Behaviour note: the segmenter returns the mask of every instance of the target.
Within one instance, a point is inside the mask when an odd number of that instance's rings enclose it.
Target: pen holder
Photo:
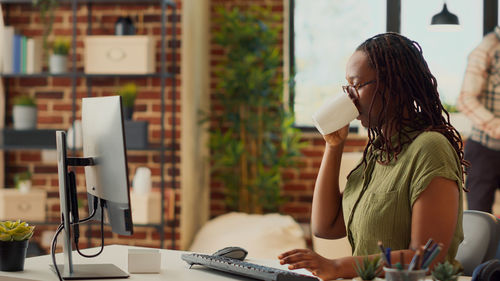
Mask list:
[[[411,270],[404,269],[390,268],[384,267],[385,275],[385,280],[390,281],[424,281],[426,275],[427,269]]]

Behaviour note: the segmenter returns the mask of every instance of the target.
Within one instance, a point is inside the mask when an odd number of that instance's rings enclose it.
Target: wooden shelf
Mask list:
[[[74,77],[79,78],[112,78],[116,77],[121,78],[169,78],[174,77],[173,73],[167,73],[163,74],[159,73],[139,74],[115,74],[111,73],[107,74],[89,74],[81,72],[73,73],[69,72],[60,74],[54,74],[46,72],[41,73],[35,73],[31,74],[21,73],[0,73],[0,77],[7,78],[47,78],[51,77],[66,78],[70,78]]]
[[[43,149],[50,150],[55,150],[56,148],[55,130],[49,129],[21,130],[16,130],[8,128],[0,130],[0,149],[5,150],[39,150]],[[126,147],[127,151],[161,151],[163,147],[158,143],[150,143],[145,147]],[[164,151],[171,148],[168,146],[163,146]],[[52,142],[50,134],[54,136]],[[41,138],[41,141],[36,141]]]
[[[89,3],[96,4],[109,4],[107,3],[113,4],[111,3],[120,4],[144,4],[157,3],[161,3],[162,0],[78,0],[78,4],[85,4]],[[0,3],[11,4],[31,4],[34,2],[31,0],[0,0]],[[172,0],[163,0],[167,5],[175,6],[176,5],[174,1]],[[71,4],[71,0],[58,0],[63,4]]]

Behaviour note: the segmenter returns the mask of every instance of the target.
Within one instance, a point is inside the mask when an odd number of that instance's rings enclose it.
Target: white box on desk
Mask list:
[[[22,221],[37,222],[45,221],[46,205],[46,193],[44,190],[32,189],[26,193],[21,193],[18,189],[0,189],[0,220],[14,220],[21,219]]]
[[[146,74],[155,72],[155,44],[153,36],[133,35],[135,36],[86,36],[85,41],[84,67],[86,73],[93,74]]]
[[[133,274],[138,273],[159,273],[161,268],[161,255],[158,249],[128,249],[128,269],[129,273]]]
[[[150,192],[146,194],[139,194],[132,191],[130,194],[131,207],[132,211],[132,222],[136,224],[161,223],[161,194],[158,192]]]

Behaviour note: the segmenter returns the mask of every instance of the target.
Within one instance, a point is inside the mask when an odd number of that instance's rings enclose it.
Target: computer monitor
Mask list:
[[[83,154],[84,158],[94,158],[97,165],[89,166],[85,166],[85,175],[87,190],[90,199],[95,198],[105,200],[106,204],[105,208],[107,212],[105,214],[106,220],[111,226],[113,232],[123,235],[132,235],[133,231],[130,202],[129,189],[129,183],[125,145],[124,130],[121,105],[120,96],[83,98],[82,103],[82,120]],[[93,202],[89,201],[89,209],[92,213]],[[100,214],[96,213],[95,218],[100,218]]]
[[[110,224],[113,232],[124,235],[132,235],[133,229],[130,202],[125,139],[124,135],[123,116],[120,96],[84,98],[82,102],[82,119],[83,157],[67,157],[66,136],[65,131],[56,131],[56,138],[58,157],[58,166],[61,216],[64,233],[64,265],[57,265],[58,270],[63,279],[71,279],[122,278],[130,275],[111,264],[72,264],[72,240],[79,235],[78,225],[79,221],[77,202],[76,182],[74,172],[68,172],[68,166],[85,166],[85,172],[89,209],[94,215],[93,220],[102,218]]]

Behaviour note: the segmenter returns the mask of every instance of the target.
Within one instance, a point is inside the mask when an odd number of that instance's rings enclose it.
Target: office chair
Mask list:
[[[464,239],[458,248],[456,258],[462,265],[464,269],[464,275],[471,276],[475,268],[482,263],[495,258],[500,236],[500,222],[496,217],[489,213],[473,210],[466,210],[463,214],[463,223]]]

